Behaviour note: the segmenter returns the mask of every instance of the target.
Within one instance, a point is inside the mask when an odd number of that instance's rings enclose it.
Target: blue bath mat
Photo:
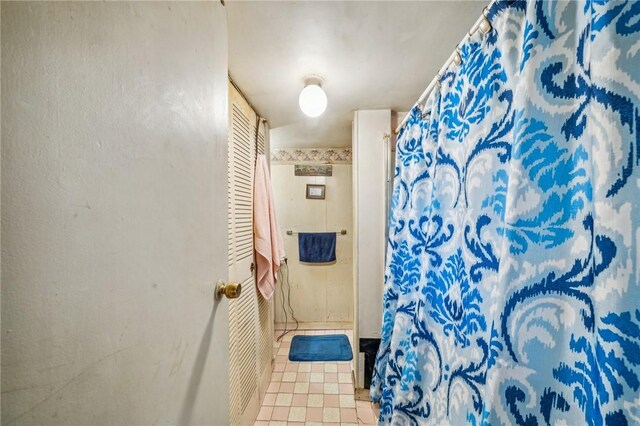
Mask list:
[[[293,337],[289,353],[289,361],[349,361],[353,359],[352,349],[347,336],[343,334],[335,334],[333,335],[297,335]]]

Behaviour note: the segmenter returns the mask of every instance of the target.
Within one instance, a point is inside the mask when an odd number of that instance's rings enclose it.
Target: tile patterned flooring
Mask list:
[[[304,425],[308,426],[321,425],[341,425],[348,426],[362,424],[377,424],[377,409],[368,401],[354,401],[351,373],[354,362],[289,362],[288,357],[291,341],[294,335],[346,334],[354,349],[352,330],[312,330],[300,330],[286,334],[274,347],[277,352],[272,378],[254,426]],[[283,331],[276,330],[276,339]]]

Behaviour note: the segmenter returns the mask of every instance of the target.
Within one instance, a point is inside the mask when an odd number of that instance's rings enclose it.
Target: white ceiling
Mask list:
[[[271,127],[271,144],[273,148],[290,147],[347,147],[351,145],[351,123],[354,109],[389,109],[404,112],[411,107],[462,38],[480,15],[487,1],[435,1],[415,2],[393,1],[360,2],[346,1],[297,1],[281,2],[227,1],[229,33],[229,60],[230,74],[260,114],[268,119]],[[298,95],[304,84],[304,76],[317,73],[323,77],[328,100],[327,111],[315,120],[304,116],[298,106]]]

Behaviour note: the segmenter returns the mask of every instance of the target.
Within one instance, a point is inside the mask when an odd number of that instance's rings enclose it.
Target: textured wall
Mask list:
[[[228,403],[226,391],[227,304],[213,304],[212,282],[226,276],[226,226],[227,48],[225,12],[219,2],[167,3],[143,2],[2,3],[2,424],[226,424]]]
[[[334,164],[332,177],[310,177],[294,176],[294,165],[281,165],[274,162],[271,169],[276,210],[286,249],[290,274],[289,278],[291,286],[291,304],[297,319],[304,322],[353,322],[353,273],[352,250],[353,239],[352,216],[351,164]],[[286,230],[314,232],[336,231],[346,229],[347,235],[337,235],[336,263],[328,265],[315,265],[301,264],[298,260],[298,236],[286,236]],[[326,200],[307,200],[305,190],[308,183],[326,184]],[[275,304],[276,323],[285,322],[282,310],[282,284],[277,288]]]

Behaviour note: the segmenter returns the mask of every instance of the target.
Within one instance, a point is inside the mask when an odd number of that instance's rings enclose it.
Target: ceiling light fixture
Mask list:
[[[305,86],[299,96],[299,104],[300,108],[305,115],[313,118],[318,117],[323,114],[327,106],[327,97],[321,86],[322,82],[320,78],[316,77],[307,77],[305,80]]]

